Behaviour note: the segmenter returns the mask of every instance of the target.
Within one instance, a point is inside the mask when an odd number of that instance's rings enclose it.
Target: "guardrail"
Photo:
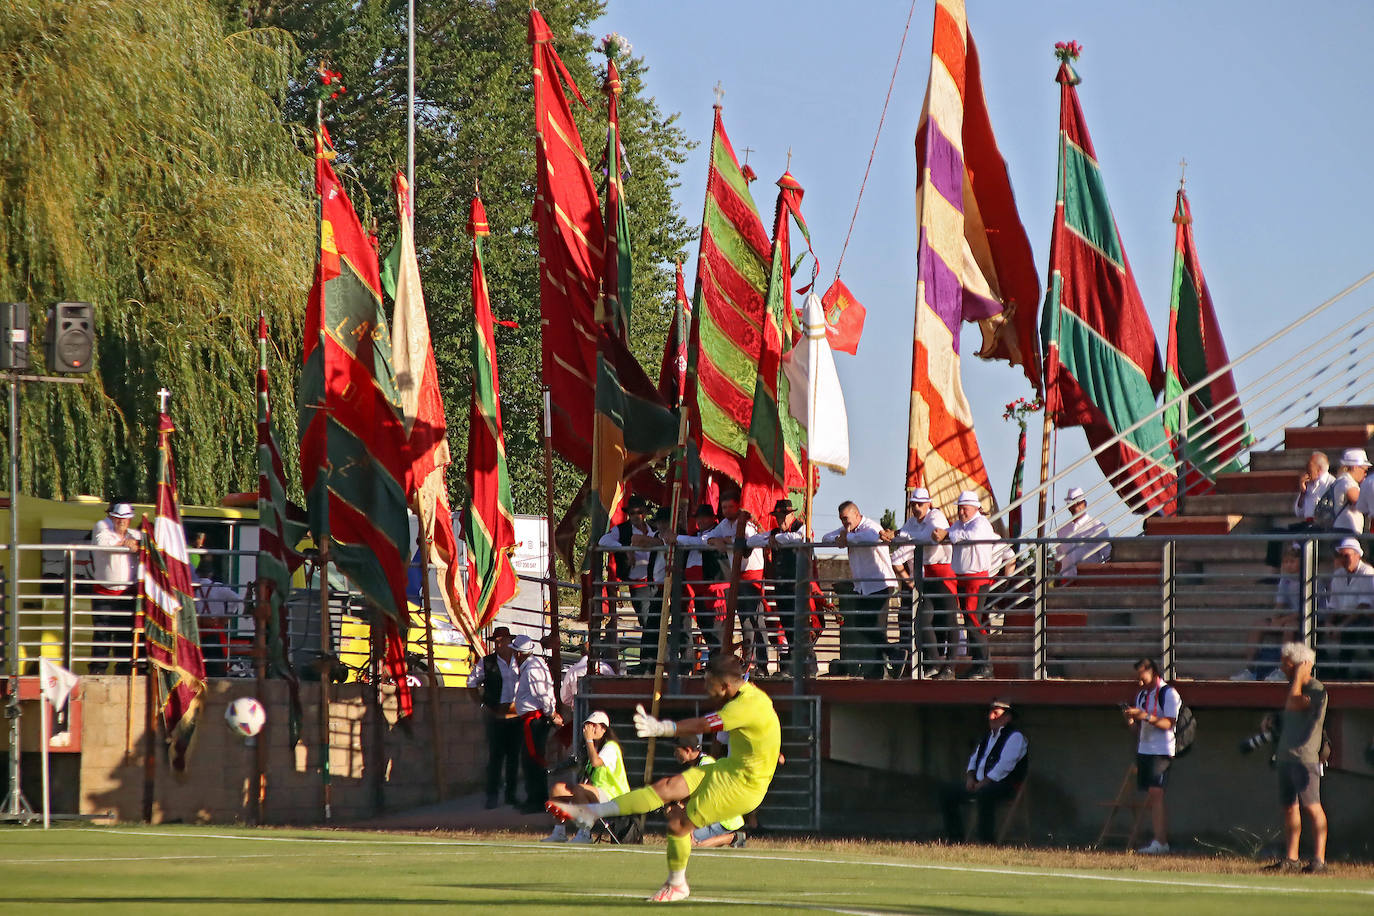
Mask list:
[[[1279,645],[1297,638],[1317,650],[1319,674],[1327,680],[1374,680],[1374,584],[1360,608],[1333,564],[1338,534],[1243,534],[1105,539],[1115,552],[1111,563],[1081,565],[1077,576],[1065,577],[1055,569],[1057,552],[1079,545],[1103,546],[1104,539],[1019,539],[994,542],[1005,563],[984,577],[922,577],[918,568],[910,587],[852,579],[844,565],[816,553],[835,549],[814,543],[795,547],[797,579],[743,581],[732,604],[728,581],[694,581],[683,568],[685,550],[676,551],[677,568],[665,606],[662,582],[591,579],[584,599],[592,653],[624,674],[649,674],[657,656],[660,618],[668,622],[666,668],[671,691],[680,677],[694,675],[723,644],[735,645],[758,677],[793,677],[799,694],[809,677],[912,678],[1120,679],[1140,656],[1159,659],[1166,676],[1205,680],[1276,677]],[[1272,540],[1286,544],[1282,569],[1265,566],[1265,555]],[[600,551],[663,554],[665,547]]]

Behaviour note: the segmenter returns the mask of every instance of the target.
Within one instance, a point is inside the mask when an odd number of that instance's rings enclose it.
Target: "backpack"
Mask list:
[[[1331,530],[1338,514],[1336,503],[1336,483],[1333,481],[1319,498],[1313,510],[1313,522],[1320,530]]]
[[[1191,709],[1182,700],[1180,695],[1179,711],[1174,721],[1173,730],[1175,741],[1175,758],[1185,756],[1191,749],[1196,738],[1197,724],[1196,719]],[[1174,689],[1172,685],[1165,685],[1169,689]]]

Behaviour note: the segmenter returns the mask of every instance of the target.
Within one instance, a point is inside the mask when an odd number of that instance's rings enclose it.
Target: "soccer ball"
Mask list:
[[[230,730],[244,737],[256,736],[266,723],[266,710],[257,699],[250,697],[240,697],[232,702],[226,710],[225,719]]]

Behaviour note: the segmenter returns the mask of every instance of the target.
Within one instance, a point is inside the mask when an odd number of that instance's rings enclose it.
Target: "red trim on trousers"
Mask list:
[[[544,715],[540,709],[520,715],[526,752],[540,767],[547,767],[542,748],[536,750],[532,730],[532,722],[544,718]]]
[[[958,585],[957,600],[961,609],[968,621],[972,623],[980,632],[986,634],[986,628],[980,619],[977,611],[980,592],[991,584],[992,580],[989,576],[987,571],[974,572],[957,574]]]

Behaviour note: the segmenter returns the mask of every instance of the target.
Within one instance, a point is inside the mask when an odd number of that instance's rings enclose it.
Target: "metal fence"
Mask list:
[[[807,677],[914,678],[1116,679],[1129,675],[1137,657],[1158,658],[1167,676],[1204,680],[1276,678],[1281,642],[1298,639],[1318,651],[1318,672],[1327,680],[1374,680],[1374,592],[1369,579],[1351,584],[1335,564],[1335,545],[1341,534],[1271,532],[1209,536],[1004,540],[995,543],[999,565],[985,576],[923,577],[918,563],[909,586],[854,579],[842,553],[818,543],[785,549],[796,550],[797,579],[764,578],[740,582],[733,595],[727,575],[708,582],[687,573],[680,549],[669,595],[664,594],[661,571],[656,581],[590,580],[584,598],[591,650],[622,673],[648,673],[657,657],[660,619],[668,622],[666,666],[670,681],[699,672],[711,655],[732,644],[753,667],[754,677],[791,676],[801,685]],[[1074,577],[1059,573],[1055,556],[1081,545],[1111,548],[1111,563],[1083,563]],[[659,557],[666,547],[637,550]]]
[[[759,824],[769,829],[800,831],[819,829],[821,792],[820,746],[819,741],[820,699],[813,696],[790,696],[774,694],[773,701],[780,720],[782,734],[781,759],[766,796],[755,815]],[[582,722],[594,709],[607,712],[622,748],[627,774],[633,784],[639,784],[645,768],[648,740],[635,736],[632,720],[635,702],[642,702],[642,697],[598,692],[579,692],[576,702],[576,722]],[[698,717],[717,708],[703,696],[668,695],[662,698],[659,715],[676,720]],[[674,739],[661,739],[656,742],[653,780],[682,771],[683,767],[674,757]],[[703,742],[704,751],[722,757],[727,750],[712,751],[712,736],[706,735]],[[578,741],[578,764],[585,765],[583,742]]]

